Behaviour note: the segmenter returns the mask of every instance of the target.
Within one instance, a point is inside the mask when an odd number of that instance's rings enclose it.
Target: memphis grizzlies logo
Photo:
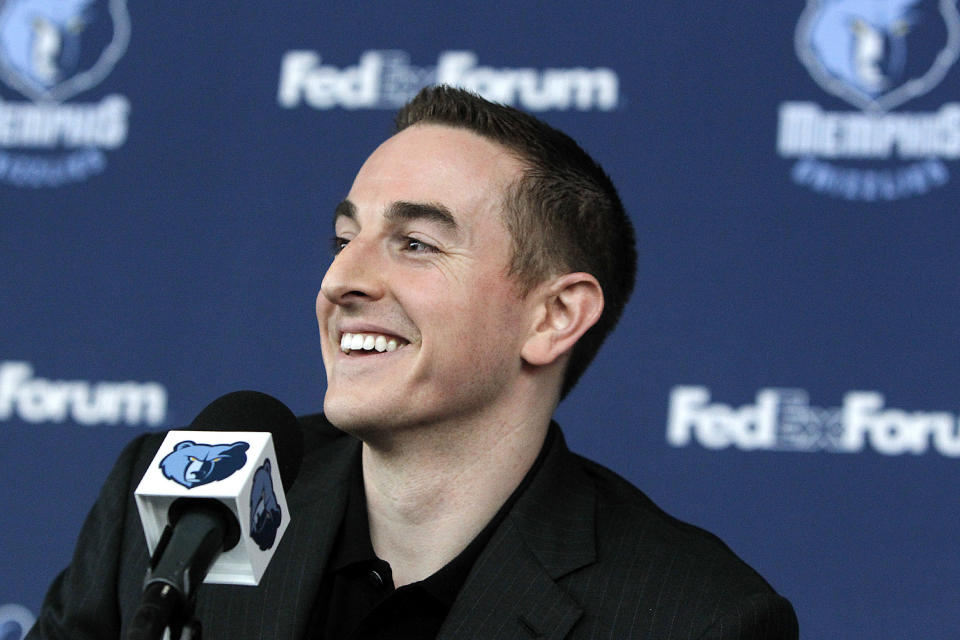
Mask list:
[[[26,97],[27,101],[13,101],[0,94],[0,181],[17,187],[40,188],[55,187],[84,181],[106,169],[107,161],[105,150],[117,149],[127,141],[130,106],[127,96],[111,93],[91,102],[64,102],[101,84],[125,52],[130,38],[130,22],[125,0],[0,0],[0,83]]]
[[[864,110],[885,111],[926,93],[939,84],[960,53],[960,21],[955,0],[810,0],[798,23],[795,42],[798,56],[815,80],[825,90]]]
[[[130,26],[125,0],[112,0],[106,10],[93,0],[6,0],[0,7],[0,78],[9,86],[35,101],[61,101],[98,84],[109,73],[125,51],[129,42]]]
[[[275,541],[277,532],[280,526],[282,513],[276,497],[272,481],[271,470],[271,461],[267,459],[254,475],[250,501],[250,536],[262,551],[272,547]]]
[[[800,61],[822,89],[854,106],[856,110],[828,109],[809,99],[781,101],[778,114],[777,151],[781,158],[796,159],[789,173],[793,182],[828,196],[863,202],[891,201],[923,195],[950,183],[949,163],[960,159],[960,102],[933,100],[934,91],[960,56],[960,18],[956,0],[808,0],[795,31],[795,48]],[[893,112],[903,103],[924,96],[924,106],[919,111]]]
[[[175,445],[174,450],[162,459],[159,465],[165,477],[189,489],[198,486],[225,479],[244,466],[247,460],[246,455],[249,444],[245,442],[212,445],[200,444],[187,440]]]

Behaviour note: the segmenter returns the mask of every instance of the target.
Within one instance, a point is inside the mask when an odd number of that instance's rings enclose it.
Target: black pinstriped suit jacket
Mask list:
[[[792,607],[713,535],[666,515],[638,490],[608,470],[569,452],[561,436],[555,439],[539,473],[500,526],[474,566],[438,637],[465,640],[548,638],[755,639],[797,638],[797,622]],[[287,499],[293,518],[259,587],[205,585],[199,593],[198,608],[206,640],[301,639],[305,634],[326,560],[345,506],[346,477],[359,442],[334,429],[318,415],[302,418],[307,440],[303,469]],[[36,626],[28,637],[73,640],[126,637],[126,626],[136,609],[148,555],[131,492],[160,444],[159,435],[138,438],[122,454],[83,528],[71,566],[52,584]]]

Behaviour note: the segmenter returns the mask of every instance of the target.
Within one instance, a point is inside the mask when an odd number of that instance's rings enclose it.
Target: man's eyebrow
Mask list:
[[[336,206],[333,217],[335,223],[338,218],[345,217],[352,220],[356,219],[356,207],[350,200],[344,200]]]
[[[390,221],[401,221],[424,220],[435,222],[454,232],[459,231],[459,226],[450,210],[441,204],[431,203],[416,203],[400,201],[391,204],[385,214],[385,218]]]
[[[389,205],[384,215],[389,222],[420,220],[426,220],[436,222],[454,232],[459,232],[459,227],[453,215],[448,208],[442,205],[433,203],[415,203],[403,201],[398,201]],[[337,220],[342,217],[352,220],[356,220],[357,214],[357,207],[349,200],[344,200],[337,205],[334,212],[333,221],[335,226]]]

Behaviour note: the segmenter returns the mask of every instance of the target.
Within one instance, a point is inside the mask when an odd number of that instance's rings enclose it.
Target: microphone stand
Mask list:
[[[232,548],[239,539],[239,526],[228,507],[215,499],[178,499],[171,505],[168,516],[172,524],[167,524],[152,556],[139,606],[128,631],[128,640],[162,640],[168,628],[173,640],[201,640],[202,633],[201,622],[194,616],[197,590],[217,556],[226,548]]]

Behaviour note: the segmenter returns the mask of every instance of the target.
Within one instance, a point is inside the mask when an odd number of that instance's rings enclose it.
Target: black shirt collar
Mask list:
[[[551,423],[544,442],[536,459],[520,483],[490,521],[460,554],[432,575],[419,582],[407,586],[421,588],[447,607],[452,606],[472,567],[501,523],[540,469],[558,430],[556,423]],[[370,538],[366,501],[363,485],[361,459],[359,451],[350,473],[347,504],[343,522],[331,556],[330,569],[335,573],[349,570],[354,567],[365,568],[375,563],[383,563],[375,554]]]

